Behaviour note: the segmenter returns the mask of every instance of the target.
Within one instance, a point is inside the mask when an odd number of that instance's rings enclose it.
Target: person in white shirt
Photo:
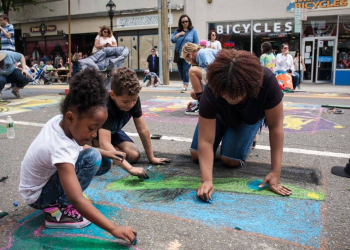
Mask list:
[[[297,86],[300,90],[299,78],[300,78],[298,73],[296,72],[295,71],[294,65],[293,58],[289,53],[289,46],[287,43],[283,43],[281,47],[281,53],[279,53],[276,57],[276,61],[275,74],[286,73],[292,73],[293,88],[296,89]]]
[[[117,43],[115,38],[113,35],[112,30],[107,26],[105,25],[101,27],[100,31],[95,39],[95,43],[94,46],[99,50],[105,47],[117,47]]]
[[[88,187],[95,176],[103,175],[109,171],[112,165],[112,160],[119,165],[125,158],[125,153],[115,150],[103,150],[90,147],[92,139],[97,137],[97,133],[108,117],[107,106],[107,90],[104,85],[104,78],[94,69],[86,68],[85,70],[75,75],[70,82],[69,92],[61,104],[61,114],[54,117],[48,121],[30,146],[21,164],[19,191],[25,202],[35,209],[45,210],[45,226],[49,228],[83,228],[92,222],[101,228],[106,230],[115,237],[122,239],[130,243],[134,242],[137,233],[129,226],[118,226],[106,217],[88,200],[83,195],[83,191]]]
[[[220,41],[217,40],[217,32],[215,31],[210,31],[208,35],[207,48],[209,48],[219,51],[223,48],[222,47]]]

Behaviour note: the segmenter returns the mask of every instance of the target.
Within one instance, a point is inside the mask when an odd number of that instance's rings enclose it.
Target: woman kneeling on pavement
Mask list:
[[[215,56],[217,55],[218,51],[213,49],[205,48],[204,49],[199,45],[192,43],[186,43],[183,47],[181,57],[185,59],[186,62],[192,65],[189,71],[189,76],[193,89],[190,94],[193,99],[197,100],[197,102],[192,102],[188,103],[187,108],[185,114],[190,115],[198,115],[199,103],[204,88],[207,82],[206,80],[207,76],[207,66],[215,60]]]
[[[274,74],[267,68],[261,66],[258,58],[249,52],[233,50],[222,50],[208,67],[208,84],[202,94],[199,111],[199,120],[194,135],[191,147],[191,156],[194,161],[199,161],[202,183],[197,190],[197,196],[206,201],[210,199],[214,191],[213,182],[213,165],[215,153],[221,141],[221,149],[220,153],[223,164],[231,168],[243,167],[253,142],[254,137],[263,123],[268,124],[271,152],[271,169],[260,186],[264,187],[267,183],[273,192],[282,195],[290,195],[292,191],[280,184],[284,135],[283,130],[283,105],[282,101],[283,95]]]

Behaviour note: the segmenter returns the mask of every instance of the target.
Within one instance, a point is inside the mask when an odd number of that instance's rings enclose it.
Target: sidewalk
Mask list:
[[[301,83],[301,87],[300,89],[296,88],[295,92],[300,92],[321,93],[330,93],[349,94],[350,96],[350,86],[342,86],[329,84],[325,84],[305,83]],[[181,89],[183,85],[181,81],[171,81],[170,80],[169,85],[164,85],[159,87],[159,88],[163,87],[168,88]],[[55,83],[52,85],[67,85],[67,81],[62,83]],[[188,90],[192,90],[191,83],[188,88]],[[140,80],[140,84],[143,84],[142,80]],[[144,88],[146,88],[145,85]]]
[[[301,87],[300,89],[296,88],[295,92],[304,92],[323,93],[338,93],[349,94],[350,96],[350,86],[342,86],[329,84],[325,84],[305,83],[301,83]],[[174,87],[181,89],[182,87],[182,82],[180,81],[170,81],[169,85],[163,85],[163,87],[171,87],[176,88]],[[189,90],[192,89],[190,83]]]

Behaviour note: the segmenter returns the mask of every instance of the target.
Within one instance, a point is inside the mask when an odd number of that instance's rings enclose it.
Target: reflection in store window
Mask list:
[[[339,29],[338,44],[337,63],[336,68],[339,69],[350,69],[350,16],[341,16],[339,19]]]

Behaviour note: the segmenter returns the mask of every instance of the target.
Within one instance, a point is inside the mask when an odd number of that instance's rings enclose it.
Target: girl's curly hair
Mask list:
[[[76,111],[80,116],[86,113],[89,113],[89,115],[97,109],[101,107],[106,107],[107,103],[107,95],[108,93],[106,88],[104,85],[104,80],[100,73],[98,73],[95,69],[87,68],[82,71],[76,74],[69,82],[69,92],[64,100],[63,98],[60,106],[60,110],[63,115],[68,111]]]
[[[252,97],[257,97],[263,80],[263,69],[258,58],[250,52],[246,51],[230,50],[225,49],[218,53],[216,58],[208,67],[208,81],[211,89],[216,96],[220,96],[225,95],[233,99],[246,95]]]
[[[114,93],[116,96],[120,96],[124,94],[130,95],[134,95],[139,93],[140,92],[142,87],[141,87],[135,71],[132,70],[125,67],[121,67],[114,70],[113,69],[111,80],[111,89]]]

